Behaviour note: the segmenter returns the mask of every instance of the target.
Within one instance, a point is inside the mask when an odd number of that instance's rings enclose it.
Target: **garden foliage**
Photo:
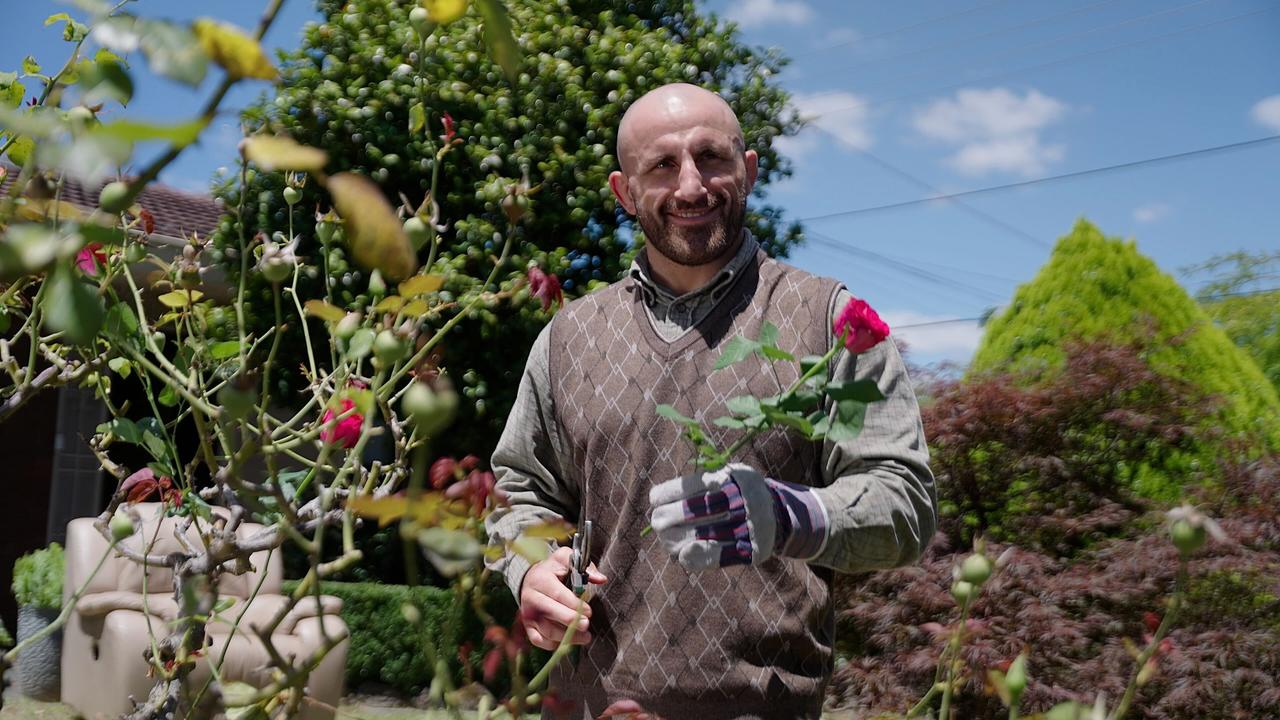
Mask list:
[[[441,248],[433,271],[445,276],[445,296],[456,296],[475,286],[477,270],[496,252],[510,212],[523,215],[511,262],[518,269],[534,263],[558,277],[569,299],[625,273],[639,232],[616,206],[605,181],[615,167],[615,131],[628,104],[650,89],[672,81],[690,81],[722,92],[740,116],[747,146],[760,152],[760,178],[748,224],[768,252],[782,257],[798,238],[798,227],[784,227],[778,209],[759,204],[767,186],[790,172],[788,162],[770,147],[774,139],[799,128],[784,92],[769,78],[783,65],[780,57],[746,47],[735,31],[689,2],[666,2],[640,8],[609,0],[530,0],[511,4],[512,23],[525,59],[512,83],[484,51],[484,26],[476,10],[422,38],[407,17],[411,6],[374,0],[321,1],[322,21],[307,26],[301,48],[287,55],[281,68],[282,86],[245,114],[249,126],[288,133],[300,142],[328,150],[334,170],[352,170],[372,178],[392,199],[403,195],[416,208],[434,181],[436,209],[429,202],[420,213],[426,224],[440,223]],[[549,316],[544,306],[530,298],[529,285],[506,283],[490,288],[511,302],[488,303],[441,349],[464,397],[455,431],[434,448],[444,453],[489,455],[513,402],[526,352]],[[368,278],[337,243],[325,259],[311,238],[312,210],[326,199],[312,184],[301,188],[301,199],[292,209],[281,200],[282,176],[263,173],[251,178],[247,231],[290,232],[289,215],[303,239],[298,251],[331,276],[339,303],[367,296]],[[223,249],[236,238],[235,220],[228,218],[214,242]],[[296,332],[281,350],[295,368],[302,353]],[[442,122],[444,133],[462,142],[454,151],[437,157]],[[521,182],[530,187],[529,198],[508,198],[507,187]],[[300,291],[312,297],[323,296],[319,283],[302,278]],[[236,189],[228,186],[218,192],[231,206],[240,201]],[[257,285],[263,308],[269,307],[269,287]]]
[[[1139,516],[1125,538],[1102,542],[1072,558],[1009,544],[992,546],[992,554],[1008,554],[971,611],[963,655],[966,679],[955,700],[956,718],[1003,718],[1007,714],[992,687],[987,671],[1005,669],[1019,653],[1026,652],[1029,682],[1021,704],[1025,713],[1044,712],[1058,702],[1074,700],[1091,706],[1097,693],[1114,705],[1135,665],[1133,654],[1150,639],[1167,608],[1166,601],[1174,586],[1178,555],[1155,516]],[[1202,720],[1206,718],[1277,718],[1280,706],[1280,520],[1270,499],[1280,494],[1280,466],[1273,460],[1224,468],[1222,484],[1206,502],[1230,539],[1206,545],[1189,564],[1190,583],[1184,608],[1142,675],[1130,717],[1148,720]],[[877,711],[893,714],[910,705],[932,684],[940,648],[958,611],[946,589],[965,547],[954,542],[956,519],[948,519],[920,565],[869,575],[838,578],[838,663],[831,690],[833,703],[856,709],[859,717],[878,717]]]
[[[1254,253],[1238,252],[1217,256],[1189,270],[1212,273],[1210,280],[1196,295],[1205,311],[1223,330],[1229,338],[1252,356],[1274,387],[1280,392],[1280,251]]]
[[[46,547],[24,554],[16,560],[13,569],[12,590],[19,606],[56,609],[61,607],[64,569],[64,555],[62,546],[55,542]]]
[[[1157,373],[1197,386],[1205,395],[1222,401],[1208,422],[1223,432],[1221,440],[1240,441],[1254,448],[1280,449],[1280,397],[1249,355],[1234,344],[1178,284],[1138,251],[1134,243],[1106,237],[1083,218],[1057,245],[1049,261],[1032,281],[1018,288],[1008,309],[991,319],[972,363],[970,374],[1009,369],[1038,371],[1060,367],[1068,355],[1064,343],[1074,338],[1143,343],[1143,356]],[[1224,448],[1217,441],[1197,452],[1200,460],[1207,463]]]

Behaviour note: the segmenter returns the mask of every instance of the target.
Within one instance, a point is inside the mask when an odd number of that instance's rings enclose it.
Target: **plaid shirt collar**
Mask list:
[[[668,306],[676,304],[693,305],[708,301],[714,302],[720,299],[736,277],[754,258],[759,247],[758,243],[750,233],[744,229],[742,242],[732,259],[705,285],[682,295],[678,295],[655,280],[647,259],[647,249],[638,254],[631,264],[629,275],[641,289],[646,302],[650,306]]]

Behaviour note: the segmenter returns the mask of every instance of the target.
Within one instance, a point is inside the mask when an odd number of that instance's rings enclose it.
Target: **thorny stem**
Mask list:
[[[1181,610],[1185,597],[1186,588],[1189,580],[1188,563],[1186,557],[1180,557],[1173,595],[1170,600],[1168,609],[1147,646],[1139,655],[1124,694],[1113,712],[1108,716],[1106,720],[1121,720],[1130,708],[1138,687],[1139,676],[1146,665],[1158,650],[1161,643],[1171,628],[1172,624]]]
[[[942,693],[942,701],[938,720],[950,720],[950,706],[955,684],[955,676],[956,668],[960,661],[960,653],[963,642],[963,637],[973,597],[969,596],[963,604],[960,618],[949,642],[946,663],[946,678]]]

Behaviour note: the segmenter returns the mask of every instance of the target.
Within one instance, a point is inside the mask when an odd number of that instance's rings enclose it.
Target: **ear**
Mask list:
[[[635,215],[636,208],[629,191],[629,186],[627,178],[621,171],[613,171],[609,176],[608,180],[610,188],[620,204],[628,214]]]
[[[754,150],[748,150],[743,154],[746,173],[746,193],[750,195],[758,176],[758,153]]]

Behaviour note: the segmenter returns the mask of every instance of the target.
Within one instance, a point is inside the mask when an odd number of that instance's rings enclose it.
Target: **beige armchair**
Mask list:
[[[143,567],[117,553],[111,554],[79,600],[64,630],[62,659],[62,700],[90,720],[119,717],[133,708],[129,698],[145,701],[155,680],[148,677],[144,653],[153,638],[164,638],[179,610],[173,594],[173,574],[169,568],[145,568],[145,591]],[[270,682],[268,651],[249,627],[264,626],[288,600],[281,594],[282,568],[279,551],[255,553],[250,560],[254,570],[239,576],[223,575],[219,588],[219,598],[230,598],[234,603],[205,625],[209,644],[192,675],[199,688],[210,675],[208,662],[224,656],[219,672],[224,681],[242,681],[261,688]],[[281,655],[303,661],[323,645],[325,636],[343,638],[310,675],[306,696],[318,702],[304,701],[299,717],[305,720],[330,720],[343,692],[349,631],[340,616],[341,599],[323,595],[318,605],[312,597],[292,609],[271,637]],[[109,546],[88,517],[69,522],[67,534],[64,603],[85,582]],[[175,536],[176,519],[163,517],[159,503],[136,504],[143,519],[139,532],[123,543],[141,551],[144,539],[155,539],[151,554],[182,550]],[[244,523],[238,531],[241,537],[262,529],[260,525]],[[261,581],[257,596],[246,606],[246,600]],[[232,626],[244,610],[238,628]],[[200,543],[192,529],[192,542]]]

